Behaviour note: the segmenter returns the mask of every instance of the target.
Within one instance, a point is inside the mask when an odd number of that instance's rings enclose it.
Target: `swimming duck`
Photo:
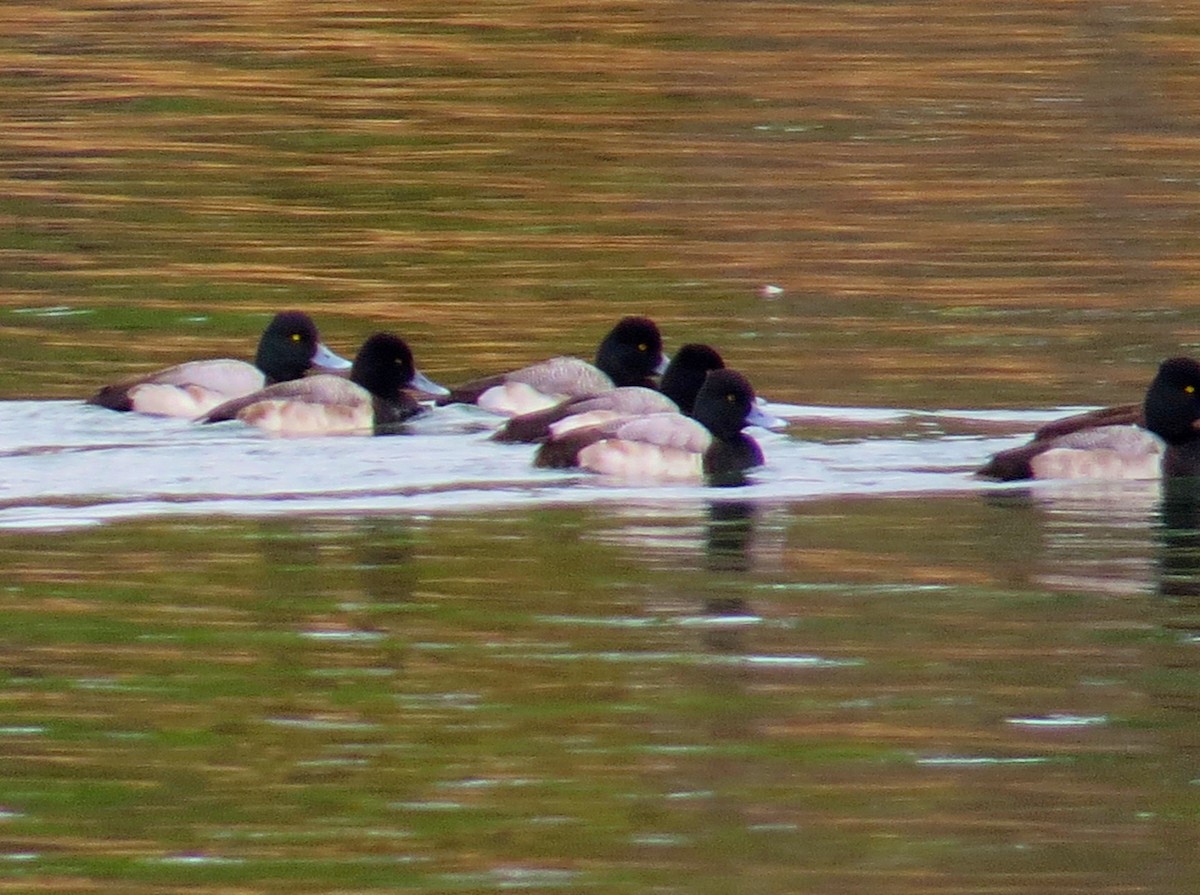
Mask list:
[[[222,404],[201,417],[200,422],[209,423],[238,419],[271,434],[293,436],[388,434],[395,432],[401,423],[422,411],[423,407],[406,389],[414,389],[433,394],[446,393],[444,389],[416,370],[411,350],[401,338],[389,333],[376,333],[366,340],[356,356],[348,379],[334,374],[322,374],[269,386],[257,392]]]
[[[642,386],[624,386],[593,396],[570,398],[548,408],[512,417],[492,436],[493,440],[505,443],[543,441],[549,434],[551,425],[557,423],[556,431],[560,436],[569,428],[592,425],[624,416],[679,412],[690,416],[697,395],[708,373],[725,366],[720,354],[710,346],[692,343],[683,346],[675,353],[662,377],[660,387],[656,390]]]
[[[304,312],[288,311],[275,315],[260,338],[253,364],[234,359],[218,359],[187,362],[148,374],[129,377],[99,389],[86,403],[116,410],[171,417],[194,418],[230,399],[253,392],[267,385],[300,378],[311,369],[335,371],[348,369],[352,364],[325,346],[312,319]]]
[[[1075,415],[1043,426],[1029,443],[997,453],[977,473],[983,476],[1003,480],[1066,478],[1142,479],[1160,476],[1188,476],[1200,473],[1200,395],[1200,363],[1186,356],[1164,360],[1149,387],[1142,405],[1124,405]]]
[[[557,357],[513,371],[472,381],[452,390],[450,394],[438,400],[438,404],[471,403],[495,413],[512,416],[550,407],[567,398],[595,395],[619,386],[652,386],[652,377],[665,367],[661,335],[653,321],[644,317],[626,317],[617,323],[599,344],[594,365],[573,357]]]
[[[741,431],[748,425],[770,422],[757,406],[753,389],[743,375],[726,368],[709,373],[695,400],[691,418],[676,412],[622,418],[592,426],[571,429],[560,436],[551,425],[551,434],[535,456],[535,466],[550,468],[578,468],[624,478],[658,480],[708,480],[715,485],[740,483],[744,472],[765,462],[759,444]]]

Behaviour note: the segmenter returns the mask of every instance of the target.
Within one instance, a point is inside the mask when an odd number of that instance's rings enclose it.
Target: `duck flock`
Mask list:
[[[717,350],[701,343],[681,346],[667,362],[659,329],[649,317],[623,317],[600,342],[593,363],[565,355],[446,389],[421,373],[406,342],[392,333],[376,333],[366,340],[351,363],[325,346],[310,315],[292,310],[277,314],[262,333],[253,362],[227,359],[193,361],[103,386],[87,402],[117,411],[190,419],[201,425],[235,422],[282,436],[395,434],[413,417],[438,413],[438,408],[453,403],[472,404],[497,416],[496,442],[537,444],[532,463],[539,468],[576,468],[623,479],[738,484],[765,460],[759,444],[742,430],[752,425],[778,429],[783,423],[764,413],[746,376],[727,368]],[[1180,356],[1163,362],[1141,403],[1106,408],[1057,420],[1039,429],[1028,443],[996,453],[977,471],[980,477],[1002,481],[1075,478],[1130,479],[1200,475],[1200,362]]]
[[[391,333],[375,333],[363,343],[352,363],[325,346],[313,320],[302,311],[277,313],[261,335],[253,363],[230,359],[193,361],[105,385],[87,403],[119,411],[190,419],[202,425],[234,421],[274,435],[293,436],[396,434],[414,417],[437,413],[439,407],[455,403],[475,404],[503,422],[492,437],[497,441],[536,443],[535,467],[574,468],[630,479],[737,484],[747,471],[763,464],[763,450],[743,430],[752,424],[774,428],[781,424],[762,411],[746,377],[726,367],[719,353],[709,345],[683,345],[668,362],[659,329],[650,318],[632,316],[620,320],[599,344],[593,364],[575,357],[558,357],[447,389],[421,373],[405,340]]]

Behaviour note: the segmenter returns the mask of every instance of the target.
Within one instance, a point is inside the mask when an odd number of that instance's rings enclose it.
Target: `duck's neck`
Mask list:
[[[1200,476],[1200,438],[1196,438],[1181,443],[1169,444],[1164,454],[1163,461],[1163,475],[1167,477],[1195,477]]]
[[[703,470],[711,485],[739,485],[745,483],[744,471],[764,464],[764,456],[756,440],[740,432],[733,436],[725,438],[715,438],[703,456]]]
[[[373,396],[372,403],[374,415],[374,431],[376,435],[384,435],[393,434],[402,431],[402,424],[412,417],[422,412],[422,406],[408,394],[403,392],[394,398],[385,398],[378,396]]]

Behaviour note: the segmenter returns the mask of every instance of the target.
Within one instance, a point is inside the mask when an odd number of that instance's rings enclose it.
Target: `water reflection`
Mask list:
[[[300,860],[317,839],[330,856],[315,876],[340,882],[362,857],[363,836],[421,867],[488,878],[499,868],[551,865],[605,883],[628,866],[663,868],[718,890],[788,891],[797,874],[828,874],[830,890],[847,881],[840,868],[898,860],[931,879],[945,863],[965,867],[963,892],[1017,875],[1034,885],[1089,860],[1108,873],[1144,866],[1155,843],[1133,812],[1183,812],[1194,739],[1195,693],[1169,674],[1188,670],[1195,644],[1146,642],[1151,601],[1085,591],[1049,592],[1032,576],[997,587],[986,577],[996,512],[1019,526],[1064,526],[1046,503],[995,508],[969,497],[934,505],[922,500],[831,501],[820,507],[770,508],[728,499],[658,511],[563,508],[486,516],[331,518],[119,526],[48,537],[35,562],[27,541],[0,535],[0,560],[14,585],[3,593],[10,652],[25,655],[49,676],[9,675],[2,738],[21,770],[0,792],[16,847],[39,841],[38,824],[118,826],[148,862],[180,854],[244,860],[235,881],[247,881],[269,859]],[[121,817],[54,796],[63,758],[122,792]],[[1064,527],[1038,562],[1067,550]],[[933,563],[943,585],[913,586]],[[855,571],[810,563],[834,555]],[[1161,785],[1167,764],[1178,793]]]

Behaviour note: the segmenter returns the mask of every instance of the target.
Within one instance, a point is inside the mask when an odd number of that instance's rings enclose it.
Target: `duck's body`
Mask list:
[[[620,386],[652,386],[652,378],[664,365],[661,336],[654,322],[642,317],[627,317],[620,321],[598,346],[595,365],[574,357],[557,357],[509,372],[472,381],[452,390],[449,395],[438,400],[438,404],[469,403],[498,414],[513,416],[549,408],[567,399],[593,396]]]
[[[236,419],[274,435],[296,436],[391,434],[403,422],[421,412],[423,407],[406,389],[413,388],[433,392],[442,389],[416,370],[410,350],[404,341],[389,333],[378,333],[368,339],[357,354],[348,379],[334,375],[320,375],[273,385],[218,406],[201,418],[201,422],[210,423]]]
[[[1200,405],[1195,396],[1200,384],[1200,365],[1190,358],[1174,358],[1163,362],[1141,405],[1122,405],[1070,416],[1042,426],[1028,443],[997,453],[978,471],[979,475],[1004,481],[1031,479],[1149,479],[1164,475],[1171,476],[1200,474],[1200,434],[1194,426],[1200,417]]]
[[[219,359],[187,362],[148,374],[129,377],[99,389],[86,403],[120,411],[192,419],[228,400],[254,392],[269,384],[297,379],[314,369],[335,370],[349,368],[350,362],[334,353],[322,343],[314,322],[303,312],[283,312],[274,317],[260,338],[254,364],[232,359]]]
[[[180,364],[143,376],[132,377],[103,387],[85,402],[110,409],[155,416],[194,418],[231,397],[252,392],[264,386],[265,374],[250,363],[232,359],[215,359]]]
[[[996,453],[977,471],[977,475],[1002,481],[1048,478],[1143,478],[1139,470],[1151,454],[1161,455],[1161,444],[1145,430],[1142,404],[1127,404],[1076,414],[1046,424],[1039,428],[1027,443]],[[1095,465],[1086,458],[1089,452],[1096,453]]]
[[[1163,450],[1162,443],[1146,430],[1125,424],[1081,429],[1049,439],[1044,439],[1011,451],[1005,457],[995,456],[982,471],[982,475],[1003,480],[1036,479],[1136,479],[1153,478],[1159,474]]]
[[[556,423],[555,432],[559,437],[568,429],[609,422],[620,417],[643,416],[656,413],[679,413],[690,414],[697,394],[709,372],[724,366],[721,356],[708,345],[689,344],[681,347],[675,354],[663,375],[659,391],[638,385],[619,387],[597,395],[568,399],[545,409],[512,417],[492,438],[501,442],[539,442],[549,437],[552,425]]]
[[[620,478],[662,481],[721,481],[763,464],[763,455],[757,443],[740,430],[764,417],[754,404],[754,392],[744,377],[734,371],[721,369],[709,374],[695,401],[692,419],[679,413],[658,413],[637,417],[622,417],[608,422],[556,432],[557,423],[551,425],[551,433],[536,455],[535,466],[554,468],[579,468]]]
[[[549,359],[508,373],[477,380],[452,390],[450,395],[438,403],[472,403],[487,411],[506,416],[514,416],[540,411],[569,398],[588,397],[610,390],[614,387],[612,379],[596,366],[578,358],[563,356]]]

